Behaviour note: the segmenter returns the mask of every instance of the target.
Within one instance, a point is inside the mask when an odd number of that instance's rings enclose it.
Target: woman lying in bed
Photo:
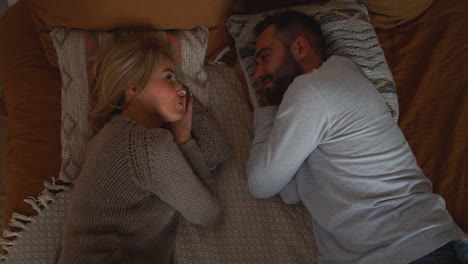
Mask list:
[[[85,162],[75,186],[64,232],[60,263],[101,263],[105,262],[160,263],[170,263],[174,249],[174,238],[179,213],[191,223],[207,227],[222,221],[223,209],[209,169],[226,160],[230,155],[224,138],[201,106],[176,79],[174,64],[169,53],[158,42],[147,40],[133,40],[101,49],[92,60],[92,79],[89,117],[96,134],[88,145]],[[209,140],[202,138],[209,135]],[[192,130],[196,141],[192,137]]]

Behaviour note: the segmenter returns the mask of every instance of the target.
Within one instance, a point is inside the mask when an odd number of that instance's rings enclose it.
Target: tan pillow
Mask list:
[[[6,112],[5,107],[4,98],[3,85],[1,79],[0,80],[0,117],[2,116],[6,116]]]
[[[414,0],[410,1],[404,0],[361,0],[367,7],[370,13],[371,24],[372,23],[374,27],[379,28],[386,29],[390,29],[407,22],[417,17],[427,10],[431,4],[432,4],[433,0]]]
[[[73,28],[91,30],[132,29],[130,28],[167,30],[172,29],[192,29],[201,25],[207,26],[210,30],[209,45],[207,51],[207,59],[213,58],[219,50],[225,47],[231,40],[225,28],[226,21],[230,13],[232,0],[199,0],[195,1],[189,0],[154,1],[138,0],[129,1],[125,0],[83,0],[79,1],[63,0],[31,0],[31,11],[49,62],[57,68],[57,55],[54,48],[50,33],[55,27]]]
[[[295,5],[303,4],[307,4],[313,2],[323,2],[327,0],[271,0],[267,1],[263,0],[235,0],[233,3],[233,14],[250,14],[262,12],[277,8]]]
[[[8,9],[5,14],[0,17],[0,31],[2,35],[0,42],[0,79],[2,80],[4,97],[4,106],[8,121],[8,138],[6,143],[5,166],[6,171],[4,182],[6,188],[7,196],[4,205],[4,224],[7,225],[13,213],[30,216],[38,212],[22,200],[28,197],[37,197],[44,188],[44,181],[49,181],[51,177],[58,174],[61,162],[60,149],[60,93],[61,81],[59,69],[50,67],[47,61],[36,30],[30,14],[28,1],[20,1]]]
[[[62,166],[59,178],[66,182],[72,182],[78,175],[85,156],[86,144],[92,136],[91,128],[87,120],[88,106],[88,90],[86,57],[93,50],[107,44],[117,42],[134,34],[148,35],[169,41],[177,52],[176,56],[178,63],[176,64],[178,80],[188,86],[193,93],[205,107],[209,108],[209,92],[206,88],[207,75],[203,67],[208,36],[208,28],[203,26],[190,30],[178,30],[169,32],[157,31],[151,31],[139,32],[122,30],[106,31],[89,31],[76,29],[60,28],[54,29],[51,34],[57,51],[62,79],[62,125],[61,129],[62,153]]]

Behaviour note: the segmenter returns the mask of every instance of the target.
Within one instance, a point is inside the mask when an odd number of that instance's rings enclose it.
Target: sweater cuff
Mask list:
[[[184,154],[188,154],[189,156],[196,155],[201,152],[200,148],[197,143],[193,138],[184,144],[179,146],[181,150]]]
[[[211,173],[210,173],[204,158],[201,150],[196,140],[193,139],[186,143],[178,147],[182,150],[181,151],[190,164],[193,170],[198,176],[199,178],[203,179],[211,176]]]

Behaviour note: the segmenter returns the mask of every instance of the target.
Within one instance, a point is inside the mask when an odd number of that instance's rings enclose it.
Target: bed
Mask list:
[[[266,6],[260,1],[203,1],[196,3],[180,0],[148,7],[143,1],[135,1],[130,9],[125,1],[101,2],[83,1],[76,3],[61,1],[23,0],[12,6],[0,20],[0,31],[5,38],[0,44],[0,75],[4,91],[2,102],[8,121],[8,135],[6,147],[6,189],[4,247],[4,259],[11,263],[29,263],[39,258],[53,264],[60,244],[60,235],[72,189],[71,184],[79,169],[81,155],[88,134],[78,117],[86,110],[79,107],[83,93],[73,94],[75,77],[84,75],[64,67],[64,60],[72,60],[97,44],[96,32],[118,28],[126,30],[167,30],[182,50],[191,49],[195,54],[192,60],[200,70],[194,83],[200,82],[199,95],[220,123],[233,148],[234,157],[217,171],[218,186],[226,201],[226,215],[223,224],[207,231],[184,223],[179,227],[175,262],[180,263],[315,263],[316,251],[308,214],[302,206],[286,206],[276,197],[264,200],[253,199],[246,190],[244,169],[252,136],[252,107],[255,107],[243,47],[249,47],[236,34],[244,24],[231,21],[249,20],[249,16],[284,6],[286,1],[272,1]],[[387,102],[426,176],[432,181],[434,191],[444,197],[448,209],[459,226],[468,233],[467,195],[468,99],[467,91],[468,7],[467,2],[452,0],[414,1],[402,8],[403,1],[360,1],[343,1],[363,12],[349,12],[350,6],[332,9],[344,18],[373,26],[369,34],[375,34],[378,48],[386,60],[385,69],[374,77],[368,75],[383,92],[395,90],[398,96],[389,92]],[[194,49],[194,43],[181,40],[193,33],[192,29],[201,25],[207,26],[196,34],[201,48]],[[331,4],[294,0],[287,5],[313,4],[317,10]],[[332,21],[337,14],[323,11],[324,17]],[[67,51],[79,50],[83,52],[66,57]]]

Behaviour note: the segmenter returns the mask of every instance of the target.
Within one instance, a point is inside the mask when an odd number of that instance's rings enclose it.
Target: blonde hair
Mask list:
[[[119,114],[126,106],[126,90],[132,86],[136,86],[136,93],[134,97],[138,96],[150,80],[151,76],[159,65],[163,55],[173,60],[171,52],[166,44],[155,38],[132,38],[132,39],[102,47],[90,59],[90,66],[89,75],[90,81],[89,104],[89,111],[88,118],[95,133],[99,131],[114,115]]]

